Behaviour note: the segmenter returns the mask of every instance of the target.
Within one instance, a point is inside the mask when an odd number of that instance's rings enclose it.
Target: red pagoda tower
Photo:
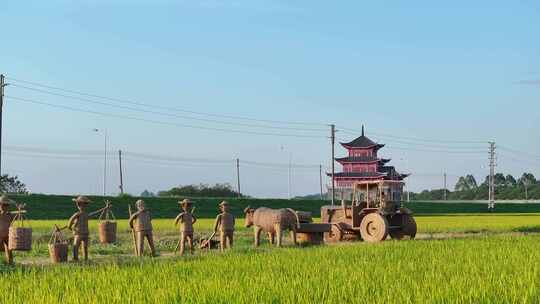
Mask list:
[[[343,171],[334,174],[334,178],[337,192],[341,192],[342,196],[350,193],[351,187],[355,182],[370,180],[370,181],[385,180],[390,182],[395,181],[395,187],[390,191],[394,199],[400,201],[403,188],[403,179],[409,175],[398,173],[394,167],[385,165],[391,160],[378,157],[378,150],[385,146],[383,144],[375,143],[364,135],[364,126],[362,126],[362,131],[361,136],[347,143],[340,143],[348,152],[348,156],[334,159],[343,166]],[[329,177],[333,176],[330,172]]]

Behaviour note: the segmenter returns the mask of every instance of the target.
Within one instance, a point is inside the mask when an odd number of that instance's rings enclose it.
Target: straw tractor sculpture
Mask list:
[[[333,242],[345,240],[356,240],[361,239],[368,242],[377,242],[385,240],[389,234],[392,239],[401,240],[407,238],[414,239],[417,229],[416,223],[410,210],[401,206],[399,200],[401,195],[402,182],[390,181],[364,181],[353,184],[352,201],[349,207],[343,200],[341,206],[323,206],[321,209],[322,222],[332,224],[331,231],[325,234],[325,242]],[[398,198],[395,202],[392,198]]]
[[[279,248],[282,244],[282,232],[286,230],[290,231],[292,241],[295,245],[299,242],[304,243],[320,244],[323,240],[323,233],[332,231],[330,224],[312,223],[311,213],[298,211],[289,208],[283,209],[273,209],[262,207],[256,209],[248,207],[244,210],[245,216],[245,227],[254,227],[254,245],[259,247],[260,241],[260,233],[265,232],[268,236],[269,242],[272,244],[276,243]]]

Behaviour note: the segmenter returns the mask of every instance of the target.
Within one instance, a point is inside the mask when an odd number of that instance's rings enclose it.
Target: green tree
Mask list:
[[[495,187],[504,187],[506,184],[506,179],[503,173],[496,173],[494,176],[494,183]]]
[[[155,197],[155,194],[154,193],[147,190],[145,190],[139,195],[142,197]]]
[[[535,189],[529,189],[534,185],[537,183],[536,179],[532,173],[523,173],[523,175],[519,178],[518,183],[519,185],[523,186],[524,190],[524,198],[527,199],[531,198],[535,199]]]
[[[469,190],[469,186],[465,178],[466,177],[460,176],[454,188],[456,192],[457,191],[464,191]]]
[[[508,174],[505,178],[505,185],[508,187],[512,187],[517,185],[517,182],[515,178],[510,174]]]
[[[500,187],[505,186],[506,182],[506,179],[504,174],[502,173],[496,173],[494,176],[494,183],[495,187]],[[489,185],[489,175],[487,175],[485,179],[483,184],[488,185]]]
[[[463,176],[459,178],[455,186],[455,191],[466,191],[470,190],[475,189],[478,187],[476,180],[473,175],[469,174],[464,177]]]
[[[519,178],[518,183],[524,185],[531,185],[537,183],[537,181],[535,177],[532,173],[523,173],[523,175]]]
[[[0,177],[0,192],[3,193],[22,194],[26,194],[29,192],[28,191],[25,184],[20,181],[19,182],[18,176],[13,176],[11,177],[6,174],[1,176]]]
[[[465,181],[468,187],[468,189],[476,189],[478,187],[477,182],[473,175],[470,174],[465,177]]]

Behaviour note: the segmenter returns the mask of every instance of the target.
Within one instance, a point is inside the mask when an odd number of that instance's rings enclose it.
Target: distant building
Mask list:
[[[361,136],[347,143],[340,143],[348,152],[347,157],[335,158],[335,161],[339,162],[342,166],[342,172],[336,172],[334,176],[336,191],[336,196],[349,199],[351,191],[351,187],[355,182],[385,180],[391,182],[388,184],[394,185],[392,189],[387,189],[391,195],[391,199],[397,201],[401,200],[401,195],[403,191],[403,180],[409,174],[401,174],[392,166],[385,165],[390,162],[390,159],[378,158],[378,150],[385,146],[383,144],[375,143],[364,135],[364,126],[362,126],[362,131]],[[331,192],[331,184],[328,191]],[[326,174],[331,177],[331,173]]]

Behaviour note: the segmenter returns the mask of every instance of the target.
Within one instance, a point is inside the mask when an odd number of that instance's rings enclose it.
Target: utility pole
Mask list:
[[[523,185],[524,183],[525,191],[525,201],[528,201],[528,181],[525,181],[524,179]]]
[[[444,185],[443,200],[447,201],[447,175],[448,174],[444,173]]]
[[[495,142],[489,142],[489,166],[490,170],[489,177],[489,186],[488,201],[489,199],[488,205],[488,209],[489,211],[493,211],[495,206],[495,187],[494,183],[495,167],[496,166],[495,159]]]
[[[5,77],[2,73],[0,76],[0,177],[2,173],[1,169],[1,165],[2,145],[2,127],[3,123],[2,119],[3,115],[2,110],[3,112],[4,96],[4,87],[9,85],[5,83]]]
[[[291,197],[291,186],[292,176],[291,178],[292,170],[292,152],[289,151],[289,155],[288,172],[288,198],[290,201]]]
[[[104,137],[104,158],[103,185],[103,196],[106,196],[106,191],[107,171],[107,139],[108,141],[107,129],[99,129],[95,128],[97,129],[93,129],[93,131],[98,133],[103,131]]]
[[[410,182],[406,182],[408,183],[405,183],[407,198],[407,203],[411,202],[410,201],[410,188],[409,186]],[[410,173],[409,160],[408,158],[404,159],[402,158],[399,160],[403,160],[406,161],[407,171],[408,176],[408,180],[410,180]]]
[[[331,161],[332,167],[332,176],[331,174],[332,182],[332,189],[331,204],[334,205],[335,203],[335,181],[334,177],[335,173],[335,155],[334,157],[335,150],[335,146],[334,148],[335,142],[335,132],[336,132],[334,123],[330,125],[331,129],[331,143],[332,157]]]
[[[320,197],[322,201],[323,199],[323,187],[322,170],[322,163],[319,167],[320,186]]]
[[[119,158],[120,182],[119,189],[120,187],[120,193],[123,194],[124,194],[123,178],[122,161],[122,152],[123,151],[119,150]]]
[[[107,131],[105,128],[104,143],[104,169],[103,188],[103,196],[106,196],[106,192],[107,174]]]
[[[238,197],[241,197],[240,179],[240,167],[239,158],[236,159],[237,176],[237,183]]]

